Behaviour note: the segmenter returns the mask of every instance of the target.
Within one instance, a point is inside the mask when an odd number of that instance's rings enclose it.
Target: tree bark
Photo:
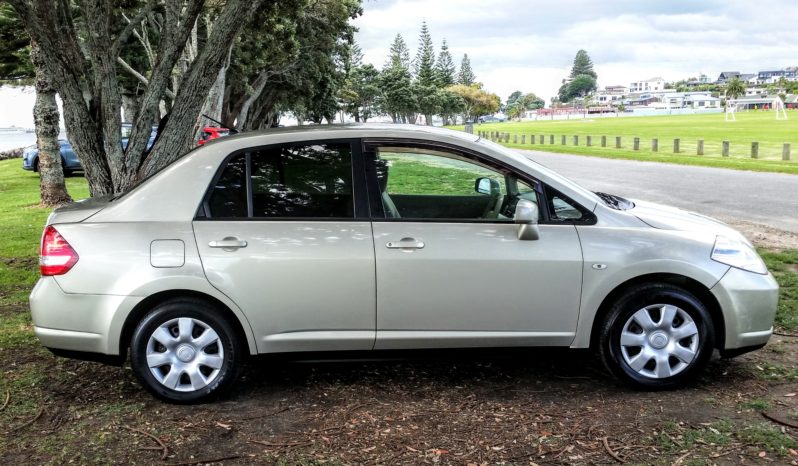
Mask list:
[[[224,45],[233,42],[244,23],[242,19],[250,16],[252,12],[262,4],[264,0],[229,0],[216,21],[205,46],[184,77],[176,96],[175,103],[171,110],[168,121],[156,140],[151,150],[142,163],[138,173],[139,178],[149,177],[184,154],[191,137],[193,125],[207,95],[228,55],[228,49]],[[123,191],[131,186],[124,186]]]
[[[139,111],[139,107],[138,96],[131,94],[122,94],[122,110],[125,123],[126,122],[132,122],[136,115]]]
[[[56,93],[54,87],[41,67],[42,58],[38,46],[32,42],[31,61],[35,67],[36,83],[35,81],[36,97],[34,109],[34,120],[39,156],[38,166],[40,177],[41,204],[48,207],[56,207],[72,201],[65,185],[62,163],[58,138],[60,117],[56,100]]]

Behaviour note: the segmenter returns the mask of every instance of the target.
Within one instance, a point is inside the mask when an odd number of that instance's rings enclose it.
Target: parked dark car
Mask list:
[[[73,149],[70,142],[65,139],[59,139],[61,157],[63,170],[65,175],[70,175],[73,171],[82,170],[82,166]],[[36,145],[27,146],[23,151],[23,169],[31,171],[38,172],[39,168],[39,152]],[[132,127],[132,123],[122,123],[122,147],[126,148]],[[157,126],[153,126],[147,147],[150,148],[154,142],[157,132]]]
[[[62,165],[65,175],[69,175],[76,170],[82,170],[81,164],[73,150],[71,145],[66,139],[60,139],[59,142],[62,161]],[[39,170],[39,152],[36,145],[27,146],[23,151],[23,169],[36,172]]]
[[[481,123],[497,123],[504,122],[506,118],[493,116],[492,115],[488,115],[486,116],[480,116],[478,120]]]

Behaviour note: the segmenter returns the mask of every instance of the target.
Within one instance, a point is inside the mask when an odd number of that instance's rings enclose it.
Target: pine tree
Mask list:
[[[384,68],[402,68],[409,71],[410,63],[410,55],[406,43],[401,35],[402,34],[397,34],[391,46],[388,60]]]
[[[441,50],[436,65],[436,76],[439,87],[447,87],[456,83],[457,82],[456,75],[457,71],[447,44],[445,38],[442,43]]]
[[[583,75],[591,76],[593,79],[597,79],[597,75],[593,68],[593,64],[588,54],[585,50],[580,49],[575,56],[570,76],[570,80]]]
[[[468,86],[472,85],[476,80],[476,78],[470,65],[470,61],[467,54],[464,54],[461,64],[458,80],[458,83]]]
[[[362,50],[356,42],[355,42],[345,48],[341,58],[341,64],[345,76],[349,76],[352,71],[362,66],[363,55]]]
[[[435,59],[433,43],[425,20],[422,24],[419,39],[419,47],[415,59],[415,73],[418,84],[425,86],[433,86],[435,83]]]

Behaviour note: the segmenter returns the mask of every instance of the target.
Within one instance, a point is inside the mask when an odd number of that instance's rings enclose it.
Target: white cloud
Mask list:
[[[468,53],[477,77],[490,90],[504,97],[516,89],[536,93],[547,100],[556,93],[562,78],[566,76],[576,51],[585,48],[594,62],[600,85],[617,84],[628,85],[631,81],[657,76],[670,80],[692,77],[704,72],[714,79],[720,71],[731,70],[750,72],[798,65],[794,44],[798,43],[798,32],[785,18],[798,18],[798,2],[787,0],[713,0],[697,2],[687,0],[655,1],[620,0],[599,2],[584,0],[560,0],[556,2],[532,2],[520,0],[498,0],[489,2],[473,0],[395,0],[364,2],[364,16],[354,22],[361,29],[356,38],[363,49],[366,60],[380,67],[385,61],[389,46],[395,35],[401,33],[414,53],[421,21],[426,19],[437,48],[445,37],[458,63],[463,53]]]

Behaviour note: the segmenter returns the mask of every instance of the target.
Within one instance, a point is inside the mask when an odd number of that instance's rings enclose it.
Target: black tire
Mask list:
[[[684,387],[703,371],[713,352],[715,343],[714,325],[711,316],[702,302],[685,289],[669,284],[648,283],[640,285],[622,295],[612,306],[599,330],[599,351],[602,361],[610,372],[622,381],[636,388],[655,390]],[[658,330],[648,332],[634,322],[629,329],[639,329],[645,340],[648,348],[666,355],[671,344],[675,345],[688,346],[695,354],[691,362],[687,363],[674,356],[669,357],[668,370],[674,372],[671,376],[655,374],[659,363],[654,359],[648,360],[647,364],[639,370],[634,369],[627,360],[635,357],[635,345],[628,345],[623,349],[621,343],[621,333],[634,314],[648,307],[656,317],[659,304],[675,306],[686,314],[689,319],[682,319],[680,314],[673,320],[674,324],[666,327],[664,314],[660,314],[659,324],[669,332],[675,332],[691,318],[696,328],[695,337],[690,337],[676,341],[676,337],[668,337],[664,349],[655,349],[653,344],[662,345],[662,340],[653,340]],[[647,354],[642,345],[639,350],[642,356]],[[691,338],[698,338],[695,343]]]
[[[134,374],[145,388],[155,396],[167,402],[179,404],[189,404],[205,402],[213,399],[229,389],[239,374],[243,357],[242,344],[231,324],[217,308],[202,300],[191,298],[178,298],[161,304],[145,315],[134,331],[131,341],[131,363]],[[166,386],[157,379],[153,372],[158,370],[166,383],[170,371],[181,372],[168,364],[151,370],[146,359],[151,336],[161,327],[180,318],[194,319],[192,324],[194,334],[200,336],[210,328],[218,336],[217,343],[200,348],[190,345],[188,352],[191,357],[187,364],[199,359],[200,352],[222,360],[219,369],[198,365],[198,370],[202,369],[202,376],[210,378],[206,385],[198,389],[187,389],[184,385],[191,384],[188,373],[178,375],[178,384],[175,389]],[[187,345],[176,340],[177,349],[171,351],[154,339],[154,348],[162,348],[165,354],[177,356],[181,347]]]
[[[36,158],[33,163],[33,172],[39,172],[39,160],[40,159]]]

